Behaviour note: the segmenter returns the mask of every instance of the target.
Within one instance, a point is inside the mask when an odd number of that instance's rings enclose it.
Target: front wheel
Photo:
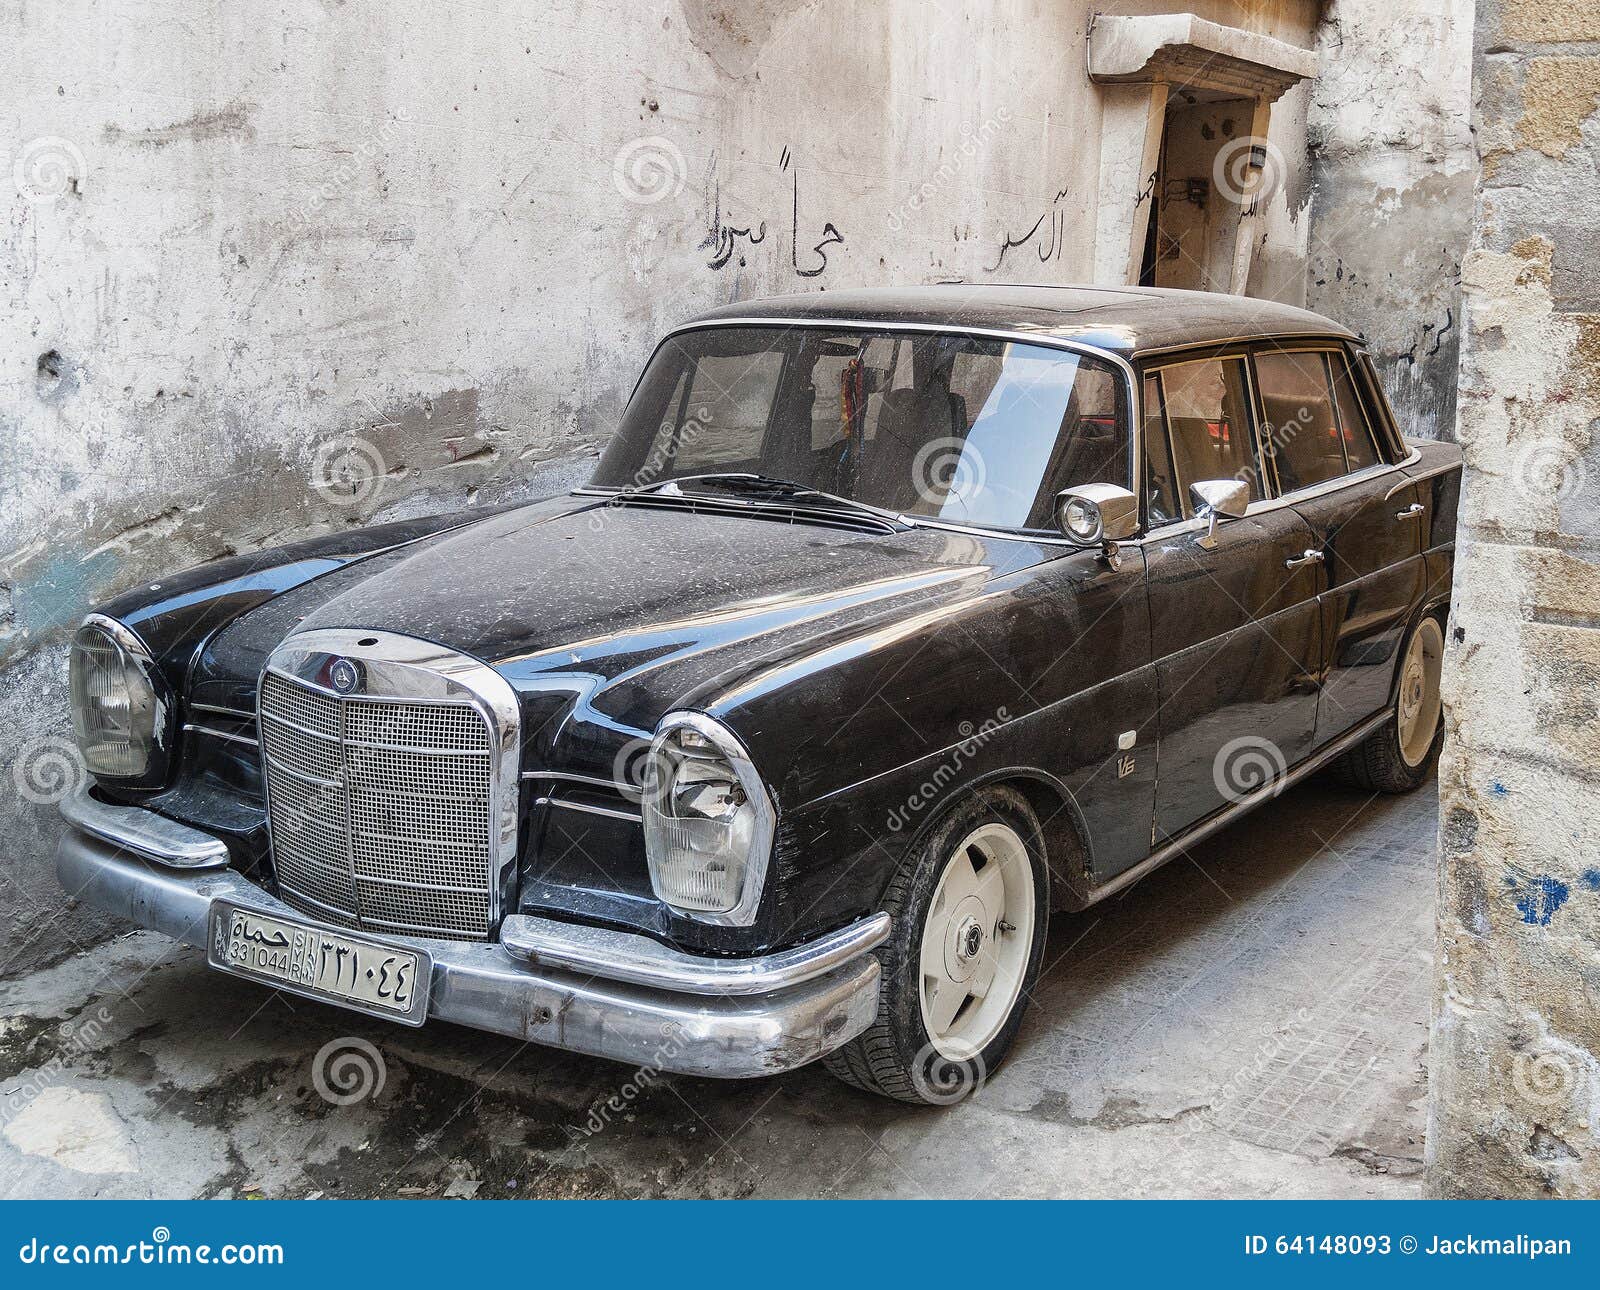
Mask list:
[[[883,905],[894,921],[889,940],[877,951],[883,970],[877,1019],[867,1031],[825,1059],[828,1070],[855,1087],[911,1103],[942,1104],[958,1101],[974,1091],[1003,1060],[1020,1026],[1027,997],[1040,969],[1048,920],[1047,873],[1038,822],[1024,798],[1009,789],[997,788],[978,793],[951,812],[910,855],[891,884]]]
[[[1333,764],[1338,775],[1346,784],[1370,791],[1396,793],[1412,791],[1426,779],[1438,755],[1443,734],[1440,682],[1444,649],[1443,630],[1439,618],[1430,615],[1419,622],[1408,639],[1400,667],[1391,720]]]

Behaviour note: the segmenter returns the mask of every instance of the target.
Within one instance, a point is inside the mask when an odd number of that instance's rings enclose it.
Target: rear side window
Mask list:
[[[1199,481],[1236,479],[1248,485],[1251,501],[1262,500],[1263,494],[1250,413],[1245,363],[1237,357],[1176,364],[1160,369],[1171,446],[1174,484],[1186,518],[1194,513],[1189,487]]]
[[[1334,387],[1343,445],[1347,456],[1349,469],[1353,471],[1379,464],[1381,460],[1378,454],[1373,434],[1354,384],[1354,378],[1344,354],[1329,355],[1334,375]]]
[[[1330,383],[1327,353],[1318,351],[1258,352],[1254,361],[1263,414],[1262,441],[1274,464],[1281,493],[1289,493],[1337,478],[1348,470]]]

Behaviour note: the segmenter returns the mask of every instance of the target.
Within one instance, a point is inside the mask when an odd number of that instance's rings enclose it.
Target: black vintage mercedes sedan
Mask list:
[[[74,644],[71,699],[91,786],[68,801],[57,871],[66,892],[204,949],[212,968],[406,1024],[438,1018],[657,1069],[733,1078],[776,1073],[819,1058],[850,1084],[908,1101],[945,1102],[970,1089],[1006,1055],[1041,965],[1050,913],[1100,902],[1306,774],[1328,765],[1368,790],[1407,791],[1427,776],[1441,740],[1440,667],[1451,582],[1460,457],[1453,446],[1404,439],[1356,336],[1320,316],[1260,301],[1166,291],[993,286],[830,292],[722,307],[673,330],[654,351],[588,487],[528,505],[371,527],[201,567],[126,594],[85,619]]]

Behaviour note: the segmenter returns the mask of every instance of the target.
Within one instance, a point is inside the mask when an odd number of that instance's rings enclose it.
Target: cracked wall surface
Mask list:
[[[1330,0],[1316,37],[1324,68],[1312,89],[1307,128],[1313,182],[1306,290],[1309,307],[1340,319],[1364,335],[1404,432],[1428,438],[1454,438],[1460,323],[1460,264],[1469,240],[1475,159],[1470,131],[1472,0]]]
[[[1591,268],[1600,219],[1593,204],[1600,147],[1594,87],[1600,84],[1600,9],[1593,5],[1544,6],[1524,0],[1482,0],[1475,43],[1475,114],[1481,164],[1471,250],[1464,263],[1460,435],[1466,462],[1453,620],[1444,673],[1450,717],[1441,775],[1439,926],[1432,1028],[1429,1187],[1441,1196],[1592,1196],[1600,1192],[1600,965],[1593,950],[1600,937],[1600,664],[1600,485],[1600,290]]]

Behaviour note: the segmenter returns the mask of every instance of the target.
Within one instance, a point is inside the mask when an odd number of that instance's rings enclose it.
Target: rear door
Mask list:
[[[1396,657],[1423,583],[1422,538],[1424,507],[1417,484],[1383,458],[1376,421],[1352,372],[1347,351],[1336,345],[1295,348],[1281,344],[1259,348],[1253,359],[1267,447],[1279,491],[1308,524],[1325,559],[1326,583],[1319,597],[1324,647],[1319,665],[1320,697],[1314,741],[1320,747],[1388,704]]]
[[[1234,355],[1164,365],[1146,377],[1145,492],[1150,529],[1145,545],[1152,641],[1159,694],[1159,760],[1153,844],[1159,844],[1274,779],[1310,751],[1317,715],[1316,667],[1321,655],[1319,598],[1323,585],[1311,529],[1293,508],[1275,503],[1260,457],[1246,357]],[[1250,486],[1252,502],[1247,516],[1219,521],[1213,547],[1204,544],[1205,524],[1195,517],[1188,487],[1204,479],[1240,479]]]

